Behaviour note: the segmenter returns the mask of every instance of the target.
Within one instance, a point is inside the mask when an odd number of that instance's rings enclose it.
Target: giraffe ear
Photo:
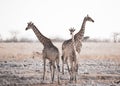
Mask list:
[[[74,32],[75,30],[75,28],[73,27]]]
[[[31,22],[26,23],[29,24]]]
[[[74,30],[75,32],[75,29]]]

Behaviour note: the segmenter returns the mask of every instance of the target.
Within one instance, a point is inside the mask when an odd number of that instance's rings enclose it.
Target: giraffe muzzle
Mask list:
[[[91,21],[94,22],[94,20]]]
[[[27,30],[28,30],[28,28],[24,29]]]

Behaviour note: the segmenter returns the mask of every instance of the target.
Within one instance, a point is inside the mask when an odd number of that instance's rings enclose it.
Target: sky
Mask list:
[[[80,30],[84,17],[88,15],[87,14],[96,22],[92,23],[93,22],[87,22],[86,25],[85,32],[85,36],[90,36],[90,38],[98,38],[102,39],[107,38],[111,38],[113,32],[120,32],[120,0],[0,0],[0,34],[3,39],[10,38],[11,36],[10,32],[15,31],[19,34],[16,36],[19,38],[25,37],[23,38],[36,39],[36,37],[32,30],[26,31],[25,30],[26,27],[28,22],[32,21],[37,28],[39,29],[42,34],[49,38],[55,38],[57,37],[67,39],[71,38],[69,30],[69,28],[73,27],[76,29],[75,33],[76,33]]]

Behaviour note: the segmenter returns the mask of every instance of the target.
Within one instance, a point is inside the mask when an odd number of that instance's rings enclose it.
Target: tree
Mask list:
[[[18,42],[17,35],[20,33],[17,31],[10,31],[11,37],[10,41],[13,42]]]
[[[0,42],[4,41],[2,39],[1,33],[0,35]]]
[[[120,36],[120,33],[115,32],[114,31],[113,36],[114,43],[116,43],[118,39],[118,36]]]
[[[87,41],[90,37],[89,36],[85,36],[83,39],[83,41]]]

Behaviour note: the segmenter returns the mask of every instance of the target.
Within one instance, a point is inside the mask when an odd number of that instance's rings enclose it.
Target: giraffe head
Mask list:
[[[33,27],[35,25],[31,22],[28,22],[30,23],[26,23],[28,24],[25,30],[27,30]]]
[[[88,15],[85,17],[86,21],[94,22],[94,20],[90,17]]]
[[[69,29],[71,36],[73,34],[75,30],[74,27]]]

